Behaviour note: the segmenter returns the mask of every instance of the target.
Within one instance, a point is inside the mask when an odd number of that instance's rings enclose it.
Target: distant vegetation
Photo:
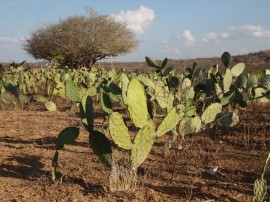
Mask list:
[[[27,44],[25,46],[25,50],[29,53],[36,59],[44,59],[49,61],[53,61],[57,60],[62,66],[66,65],[73,68],[86,67],[91,67],[97,61],[109,57],[115,57],[119,55],[123,55],[132,51],[136,47],[137,43],[133,32],[127,28],[125,24],[115,21],[107,15],[100,15],[93,11],[92,10],[89,17],[83,16],[72,16],[55,24],[52,24],[46,27],[38,29],[32,33],[31,37],[27,40]]]

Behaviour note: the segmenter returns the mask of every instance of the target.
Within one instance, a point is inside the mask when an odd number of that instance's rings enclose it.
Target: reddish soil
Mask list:
[[[253,201],[253,184],[259,173],[270,147],[269,131],[270,127],[270,111],[269,106],[252,106],[240,113],[241,122],[235,127],[230,129],[218,128],[187,137],[180,151],[171,150],[168,154],[164,155],[164,145],[167,137],[157,139],[149,157],[138,169],[138,173],[141,183],[136,190],[128,192],[110,192],[109,187],[109,179],[110,169],[104,166],[92,152],[88,143],[88,134],[82,126],[78,115],[74,112],[68,110],[70,103],[59,102],[59,111],[51,113],[46,111],[44,106],[36,103],[31,103],[26,110],[5,108],[0,111],[0,191],[1,201],[124,201]],[[62,183],[52,181],[50,175],[52,158],[55,151],[56,137],[61,130],[69,126],[78,126],[82,129],[78,140],[72,145],[67,145],[59,157],[59,169],[64,176]],[[124,151],[113,145],[113,151],[117,158],[126,155]],[[103,118],[101,114],[95,121],[96,127],[100,126]],[[219,166],[216,175],[210,175],[209,169]],[[267,171],[266,180],[270,177]]]

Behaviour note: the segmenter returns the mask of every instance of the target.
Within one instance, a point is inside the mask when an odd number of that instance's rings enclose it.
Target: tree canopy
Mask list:
[[[139,42],[135,40],[135,34],[127,28],[126,24],[118,22],[106,15],[100,15],[93,13],[89,16],[72,16],[53,24],[38,29],[32,33],[24,48],[29,53],[36,59],[43,59],[51,61],[56,58],[63,65],[67,65],[76,68],[83,66],[90,67],[97,61],[107,57],[115,57],[119,55],[123,55],[132,52]]]

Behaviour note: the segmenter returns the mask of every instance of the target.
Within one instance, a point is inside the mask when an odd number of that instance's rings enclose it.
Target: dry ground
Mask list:
[[[5,108],[0,111],[0,189],[1,201],[140,201],[253,201],[253,183],[258,176],[262,165],[270,148],[270,138],[269,134],[270,124],[270,111],[269,106],[253,106],[241,111],[241,122],[235,127],[228,130],[220,128],[187,137],[182,149],[178,154],[172,151],[165,155],[164,150],[165,137],[157,140],[148,159],[142,164],[138,171],[140,178],[141,184],[134,192],[121,192],[113,193],[109,191],[109,178],[110,170],[102,164],[92,152],[88,144],[88,135],[81,125],[78,115],[74,112],[68,110],[70,103],[58,102],[59,111],[52,113],[47,112],[41,104],[31,103],[27,110]],[[81,126],[81,133],[75,144],[66,146],[60,157],[60,169],[64,176],[62,183],[51,181],[50,174],[52,157],[54,153],[56,137],[61,130],[68,126]],[[124,155],[124,151],[112,146],[117,159]],[[219,166],[217,174],[213,176],[209,174],[209,169],[216,167]],[[95,121],[96,126],[100,125],[102,118],[102,114]],[[266,178],[270,177],[267,171]]]

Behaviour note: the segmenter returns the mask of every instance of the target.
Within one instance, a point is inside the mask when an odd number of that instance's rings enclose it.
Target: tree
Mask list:
[[[135,40],[135,36],[133,32],[127,28],[125,24],[117,22],[108,16],[104,15],[100,15],[92,11],[89,16],[72,16],[55,24],[51,24],[46,27],[40,28],[33,32],[30,38],[26,42],[24,49],[36,59],[43,59],[51,61],[57,56],[60,64],[70,66],[74,68],[78,68],[81,66],[90,67],[97,61],[107,57],[114,57],[126,54],[130,52],[137,46],[138,42]]]

